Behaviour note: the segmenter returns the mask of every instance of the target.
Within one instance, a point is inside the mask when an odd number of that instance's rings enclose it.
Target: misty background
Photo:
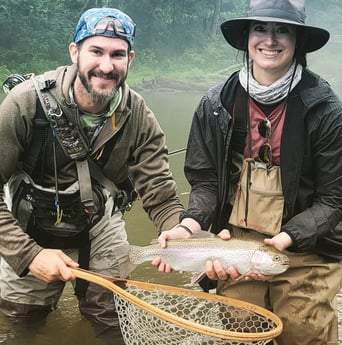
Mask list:
[[[135,46],[136,58],[130,70],[128,80],[131,86],[139,88],[164,86],[162,81],[169,81],[187,82],[190,88],[206,89],[217,82],[223,80],[233,71],[238,68],[237,64],[241,63],[242,55],[226,43],[220,31],[220,24],[227,19],[245,15],[248,1],[234,0],[84,0],[0,0],[0,80],[1,84],[10,73],[27,73],[32,72],[36,74],[70,63],[68,45],[73,39],[74,29],[81,14],[86,10],[93,7],[115,7],[127,13],[137,25]],[[338,94],[342,97],[342,72],[341,63],[342,41],[342,2],[338,0],[306,0],[307,19],[305,23],[326,28],[332,35],[327,45],[317,52],[307,55],[309,68],[328,80]],[[170,84],[181,88],[184,84]],[[149,81],[161,81],[154,83]]]
[[[70,63],[68,45],[73,39],[74,29],[81,14],[86,10],[93,7],[115,7],[127,13],[137,25],[135,47],[136,57],[129,71],[128,80],[131,87],[144,91],[151,87],[152,91],[142,93],[156,115],[167,135],[167,140],[170,152],[185,147],[193,111],[198,103],[205,89],[225,79],[234,71],[238,69],[244,55],[228,45],[221,34],[220,24],[227,19],[245,15],[248,0],[62,0],[0,0],[0,100],[5,97],[1,85],[10,73],[33,73],[38,74]],[[63,296],[59,309],[49,315],[47,324],[37,332],[35,328],[23,329],[21,325],[13,323],[0,316],[0,344],[19,345],[25,344],[44,345],[60,344],[61,333],[65,344],[101,345],[77,311],[75,298],[70,287]],[[327,29],[332,34],[329,42],[321,50],[307,55],[308,67],[328,81],[342,100],[342,0],[306,0],[307,24]],[[140,201],[136,201],[133,212],[127,212],[126,219],[130,243],[143,245],[156,236],[156,232],[143,210]],[[151,265],[144,265],[133,279],[172,285],[184,286],[188,279],[182,275],[170,276],[160,275]],[[183,173],[184,153],[170,155],[170,162],[181,200],[186,204],[188,196],[189,187]],[[342,292],[339,296],[340,337],[342,340]],[[181,90],[183,92],[159,92],[157,88]]]

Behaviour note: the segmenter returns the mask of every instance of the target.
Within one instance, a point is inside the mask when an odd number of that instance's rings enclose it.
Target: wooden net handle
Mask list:
[[[251,341],[256,341],[273,339],[281,333],[282,329],[282,322],[276,315],[265,309],[249,303],[234,299],[198,291],[162,285],[122,279],[99,274],[90,271],[79,269],[71,269],[72,273],[77,277],[102,286],[108,289],[138,307],[165,321],[170,322],[188,330],[206,335],[212,337],[228,340]],[[231,306],[233,305],[268,317],[276,326],[273,330],[257,333],[241,333],[218,329],[192,322],[162,310],[148,303],[126,291],[124,287],[136,287],[145,290],[157,290],[166,291],[175,294],[182,294],[208,300],[215,300]]]

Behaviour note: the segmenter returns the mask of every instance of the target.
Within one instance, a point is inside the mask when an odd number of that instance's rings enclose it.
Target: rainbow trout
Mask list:
[[[200,238],[193,238],[181,240],[169,240],[167,243],[167,248],[161,248],[158,243],[145,246],[140,246],[130,245],[128,254],[130,263],[134,265],[138,265],[144,262],[149,261],[159,256],[164,263],[170,264],[173,270],[196,272],[205,272],[205,264],[207,260],[219,260],[226,269],[230,266],[234,266],[242,276],[252,273],[267,275],[274,275],[279,274],[287,270],[289,266],[289,261],[288,257],[270,246],[266,246],[263,242],[259,242],[254,240],[247,240],[237,239],[223,240],[216,236],[212,237]]]

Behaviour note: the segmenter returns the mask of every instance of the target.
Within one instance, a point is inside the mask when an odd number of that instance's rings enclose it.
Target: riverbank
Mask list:
[[[198,73],[197,76],[190,72],[189,74],[183,73],[168,75],[169,74],[146,77],[142,76],[139,79],[139,74],[134,76],[134,71],[131,72],[128,78],[129,86],[139,92],[153,91],[178,92],[188,91],[193,92],[203,92],[212,86],[224,81],[230,74],[239,69],[239,65],[235,64],[223,69],[213,72]]]
[[[163,92],[204,92],[213,86],[221,82],[225,81],[230,74],[239,69],[239,64],[230,65],[230,66],[229,67],[212,72],[203,72],[196,74],[192,72],[186,73],[182,72],[169,74],[168,73],[162,74],[156,73],[156,75],[149,73],[145,76],[143,72],[139,71],[130,71],[127,80],[130,87],[138,92],[158,91]],[[1,88],[0,93],[0,104],[5,96],[5,94]]]

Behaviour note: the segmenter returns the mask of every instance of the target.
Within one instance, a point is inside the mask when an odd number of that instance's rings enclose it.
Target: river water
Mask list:
[[[58,307],[55,311],[50,314],[45,322],[41,323],[33,321],[29,323],[13,322],[0,315],[0,344],[7,345],[58,345],[62,343],[66,345],[108,345],[96,337],[89,323],[80,316],[75,298],[70,284],[67,284]],[[170,155],[170,164],[172,172],[178,186],[178,193],[183,202],[187,203],[189,187],[183,175],[184,151],[177,153],[181,149],[185,147],[194,109],[202,96],[202,92],[194,93],[156,91],[152,92],[144,92],[143,96],[158,118],[166,134]],[[140,203],[136,202],[132,210],[126,214],[127,229],[129,240],[132,244],[145,245],[157,236],[153,226],[142,209]],[[148,263],[140,266],[133,274],[132,279],[184,287],[188,285],[190,276],[176,272],[169,274],[160,274]],[[116,343],[115,339],[112,339],[112,345]],[[338,313],[342,313],[341,306]]]

